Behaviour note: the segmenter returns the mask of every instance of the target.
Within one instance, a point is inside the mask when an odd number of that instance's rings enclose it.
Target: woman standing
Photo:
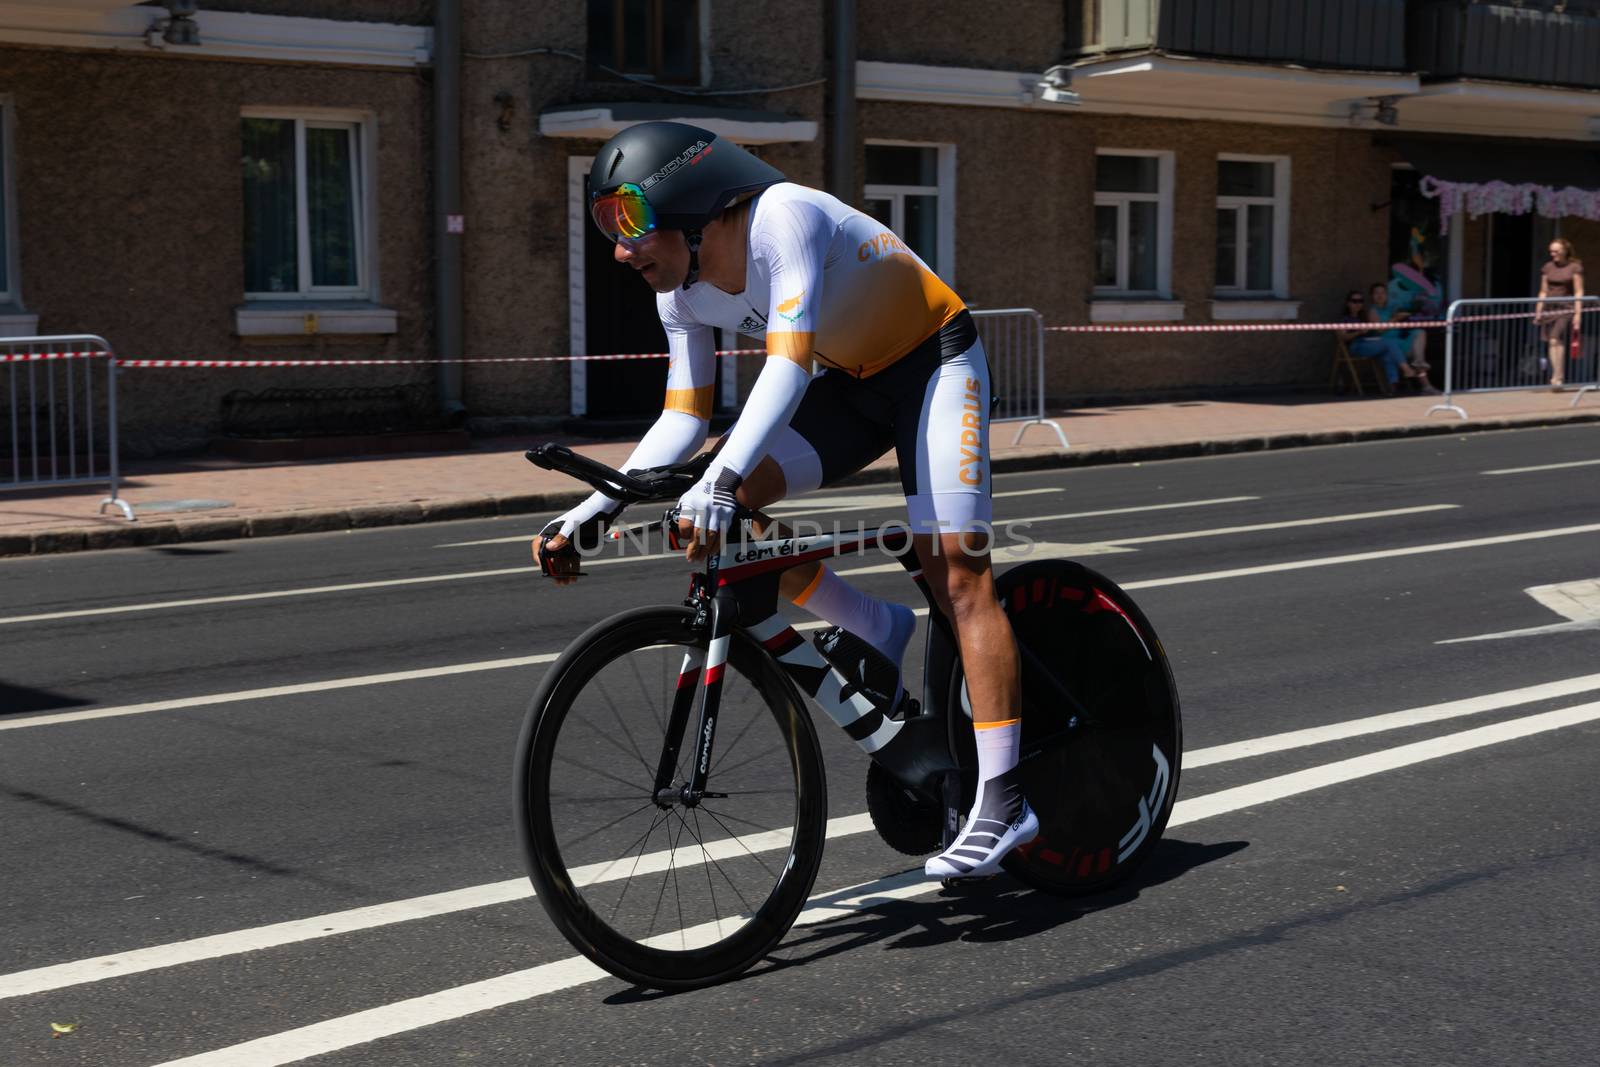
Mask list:
[[[1541,336],[1546,343],[1551,372],[1550,385],[1558,391],[1563,387],[1566,355],[1572,338],[1578,335],[1584,290],[1582,261],[1575,258],[1572,242],[1558,236],[1551,241],[1548,249],[1549,259],[1541,268],[1541,284],[1535,311],[1535,321],[1539,324]],[[1546,314],[1544,301],[1548,298],[1578,298],[1562,301]]]

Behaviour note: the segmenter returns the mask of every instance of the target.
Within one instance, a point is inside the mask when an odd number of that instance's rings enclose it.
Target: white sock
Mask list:
[[[1021,731],[1019,717],[999,723],[974,723],[979,771],[980,793],[983,784],[1014,768],[1019,760]]]
[[[818,577],[794,601],[795,605],[833,625],[841,627],[877,647],[882,647],[892,637],[894,622],[889,603],[861,592],[826,567],[820,565]]]
[[[925,863],[924,874],[937,878],[988,876],[998,871],[1001,859],[1014,847],[1031,840],[1038,834],[1038,819],[1027,806],[1016,772],[1020,746],[1020,718],[998,723],[975,723],[979,780],[973,807],[959,836],[948,848]]]

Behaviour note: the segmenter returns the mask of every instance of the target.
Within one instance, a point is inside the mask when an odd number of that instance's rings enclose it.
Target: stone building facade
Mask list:
[[[442,241],[460,241],[462,356],[529,357],[660,349],[648,291],[616,268],[584,214],[585,163],[612,132],[649,117],[695,120],[747,145],[801,183],[828,187],[893,222],[973,306],[1036,308],[1049,324],[1326,321],[1348,288],[1388,277],[1414,219],[1422,219],[1426,268],[1451,297],[1526,293],[1543,241],[1560,232],[1584,251],[1600,248],[1600,222],[1491,215],[1458,220],[1446,240],[1414,190],[1424,157],[1461,181],[1494,178],[1493,162],[1517,157],[1528,175],[1572,173],[1595,161],[1597,85],[1418,72],[1393,33],[1344,41],[1342,55],[1299,54],[1183,33],[1185,4],[1123,4],[1154,14],[1146,35],[1109,36],[1110,1],[1017,0],[999,16],[958,0],[860,0],[847,35],[830,0],[773,5],[694,0],[648,5],[670,24],[620,25],[621,2],[492,0],[200,0],[192,18],[179,5],[93,0],[0,0],[0,115],[3,125],[6,285],[0,289],[0,327],[8,334],[97,332],[128,357],[417,359],[415,366],[129,371],[122,376],[123,439],[135,453],[196,449],[222,430],[241,391],[405,388],[428,398],[421,422],[460,419],[483,431],[537,427],[578,416],[600,425],[646,416],[659,400],[661,363],[467,363],[456,407],[439,414],[437,262]],[[1327,379],[1326,333],[1049,336],[1046,385],[1052,401],[1316,386]],[[448,229],[435,191],[438,21],[459,17],[461,209]],[[1301,7],[1341,18],[1356,6],[1378,30],[1415,16],[1403,0],[1331,0]],[[758,356],[725,360],[719,405],[730,411],[759,368]],[[837,167],[831,133],[843,112],[854,120],[853,166]],[[854,94],[838,100],[839,70],[853,71]]]

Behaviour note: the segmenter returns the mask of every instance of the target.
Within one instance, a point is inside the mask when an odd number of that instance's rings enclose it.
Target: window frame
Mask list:
[[[1129,298],[1171,300],[1171,277],[1174,201],[1175,153],[1169,150],[1133,149],[1107,147],[1095,149],[1096,161],[1101,156],[1129,156],[1158,159],[1156,193],[1102,192],[1096,187],[1093,193],[1093,208],[1114,207],[1117,211],[1117,276],[1114,285],[1093,284],[1093,292],[1096,299],[1106,298],[1115,299]],[[1134,202],[1157,203],[1156,285],[1154,289],[1129,289],[1129,248],[1128,235],[1129,205]],[[1091,233],[1095,229],[1091,218]]]
[[[709,84],[709,0],[695,0],[694,31],[688,36],[694,51],[687,64],[692,73],[683,79],[666,79],[660,73],[664,63],[662,0],[650,0],[649,35],[649,70],[630,70],[626,60],[624,44],[624,0],[609,0],[611,8],[611,56],[615,69],[630,78],[638,78],[665,85],[705,86]],[[588,63],[598,64],[591,51],[586,47]],[[588,13],[586,4],[585,17],[587,23]]]
[[[251,118],[294,122],[296,165],[296,255],[298,287],[294,292],[243,291],[246,302],[295,302],[350,301],[376,302],[378,298],[377,267],[376,183],[373,170],[376,154],[376,120],[372,112],[316,108],[249,107],[241,108],[240,123]],[[312,283],[305,133],[307,129],[345,129],[352,138],[353,189],[357,202],[354,218],[357,284],[353,286],[320,286]],[[241,255],[245,252],[241,234]]]
[[[1262,298],[1287,299],[1289,294],[1290,156],[1218,153],[1217,162],[1271,163],[1273,170],[1273,195],[1269,197],[1258,196],[1216,195],[1216,211],[1233,211],[1236,238],[1235,253],[1235,277],[1237,284],[1226,286],[1215,284],[1215,264],[1213,268],[1213,289],[1216,296],[1226,298]],[[1273,232],[1270,254],[1271,286],[1265,290],[1245,287],[1248,259],[1248,208],[1253,204],[1272,208]]]
[[[957,146],[953,143],[874,138],[863,141],[864,146],[900,148],[931,148],[936,150],[936,185],[903,185],[872,183],[863,185],[863,202],[872,199],[885,199],[891,202],[891,230],[903,237],[905,197],[909,195],[932,195],[936,198],[935,274],[948,285],[954,286],[956,255],[956,159]]]

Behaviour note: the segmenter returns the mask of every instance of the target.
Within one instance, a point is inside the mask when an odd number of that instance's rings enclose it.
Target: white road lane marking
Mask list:
[[[308,940],[503,903],[533,895],[524,877],[322,915],[0,975],[0,999],[13,997]],[[1183,767],[1190,770],[1271,753],[1572,695],[1600,689],[1600,673],[1462,699],[1189,751],[1184,754]],[[871,828],[868,814],[860,814],[829,820],[828,838],[847,836]],[[663,869],[668,854],[664,851],[643,858],[640,862],[651,870]],[[754,836],[741,839],[746,848],[762,843]],[[782,847],[775,837],[769,847]]]
[[[539,571],[536,565],[516,567],[312,587],[306,587],[242,594],[152,602],[5,617],[0,617],[0,625],[6,625],[139,612],[226,603],[253,601],[401,586],[522,574]]]
[[[1123,583],[1122,589],[1132,590],[1203,582],[1376,560],[1513,543],[1596,532],[1600,530],[1600,523],[1523,532],[1514,534],[1420,545],[1335,556],[1313,558],[1249,567],[1198,573]]]
[[[343,1016],[167,1063],[162,1067],[275,1067],[531,999],[610,977],[581,956],[570,958]],[[1178,802],[1169,821],[1171,828],[1414,764],[1600,719],[1600,701],[1500,723],[1340,761]],[[865,910],[891,900],[905,900],[936,891],[940,883],[927,881],[915,870],[811,897],[794,924],[797,928]],[[663,937],[678,937],[676,930]]]
[[[1442,757],[1600,719],[1600,700],[1506,721],[1362,755],[1220,791],[1179,803],[1184,822],[1207,818],[1258,803],[1262,803]]]
[[[1261,737],[1185,752],[1182,769],[1189,770],[1235,760],[1461,717],[1589,692],[1600,689],[1600,673],[1583,676],[1351,720]]]
[[[887,507],[898,507],[904,503],[904,496],[899,493],[878,493],[796,498],[774,505],[765,511],[774,517],[781,518],[796,514],[824,511],[831,513],[866,510]],[[441,548],[468,547],[509,543],[530,542],[538,531],[502,537],[440,544],[432,547]],[[1042,488],[1002,491],[991,495],[995,499],[1058,493],[1066,491],[1064,487],[1046,487]]]
[[[1428,544],[1336,556],[1311,558],[1243,568],[1187,574],[1122,583],[1126,591],[1213,581],[1447,551],[1460,550],[1589,533],[1600,532],[1600,523],[1457,541]],[[180,701],[66,712],[0,722],[1,730],[113,716],[254,698],[253,694],[271,696],[407,679],[413,672],[400,672],[341,680],[265,690],[189,698]],[[498,660],[428,669],[414,673],[415,678],[523,665],[519,662]],[[534,658],[523,660],[528,663],[549,661]],[[821,624],[795,627],[808,629]],[[545,653],[552,660],[555,653]],[[927,614],[925,607],[917,613]]]
[[[0,976],[0,1000],[290,944],[517,901],[535,896],[526,876],[380,904],[38,968]],[[575,884],[586,885],[669,869],[673,856],[671,849],[640,856],[636,867],[597,863],[571,871]],[[717,842],[708,847],[716,860],[788,847],[791,828]],[[828,820],[825,837],[832,840],[872,830],[870,815],[861,813]],[[681,850],[697,863],[700,853],[685,846]]]
[[[554,661],[560,653],[548,652],[533,655],[318,681],[125,705],[46,714],[0,721],[0,731],[214,705],[349,688],[540,664]]]
[[[330,690],[417,680],[451,675],[535,665],[554,661],[561,652],[547,652],[533,655],[351,677],[126,705],[36,715],[23,718],[0,720],[0,731],[223,704]],[[794,624],[796,631],[819,629],[829,625],[824,621]],[[917,616],[927,616],[928,608],[912,609]]]
[[[162,601],[0,617],[0,625],[8,625],[151,611],[178,608],[264,600],[503,576],[538,572],[539,568],[531,564],[526,566],[299,588],[240,594]],[[1150,511],[1238,502],[1259,499],[1255,497],[1226,498],[1022,519],[1009,521],[1053,521],[1061,519]],[[679,556],[677,552],[589,559],[582,564],[586,567],[659,560]]]
[[[1524,591],[1538,603],[1569,621],[1437,641],[1436,644],[1450,644],[1600,629],[1600,578],[1529,587]]]
[[[1333,524],[1455,509],[1461,506],[1453,504],[1436,504],[1406,508],[1328,516],[1115,539],[1086,543],[1038,542],[1030,544],[1001,546],[994,551],[995,562],[1017,562],[1050,554],[1065,558],[1071,558],[1137,550],[1125,546],[1181,541],[1247,533]],[[1007,536],[1006,530],[1036,522],[1052,521],[1068,516],[1043,516],[1002,521],[997,524],[997,537]],[[889,572],[901,569],[897,562],[838,570],[840,576]]]
[[[1037,541],[1021,545],[998,545],[992,552],[992,562],[996,565],[1026,562],[1030,560],[1055,558],[1078,559],[1090,556],[1136,551],[1106,543],[1075,543],[1044,541]],[[898,561],[836,570],[840,577],[904,571]]]
[[[1600,465],[1600,459],[1587,460],[1514,468],[1498,469],[1482,471],[1481,474],[1493,476],[1567,469],[1586,466]]]

